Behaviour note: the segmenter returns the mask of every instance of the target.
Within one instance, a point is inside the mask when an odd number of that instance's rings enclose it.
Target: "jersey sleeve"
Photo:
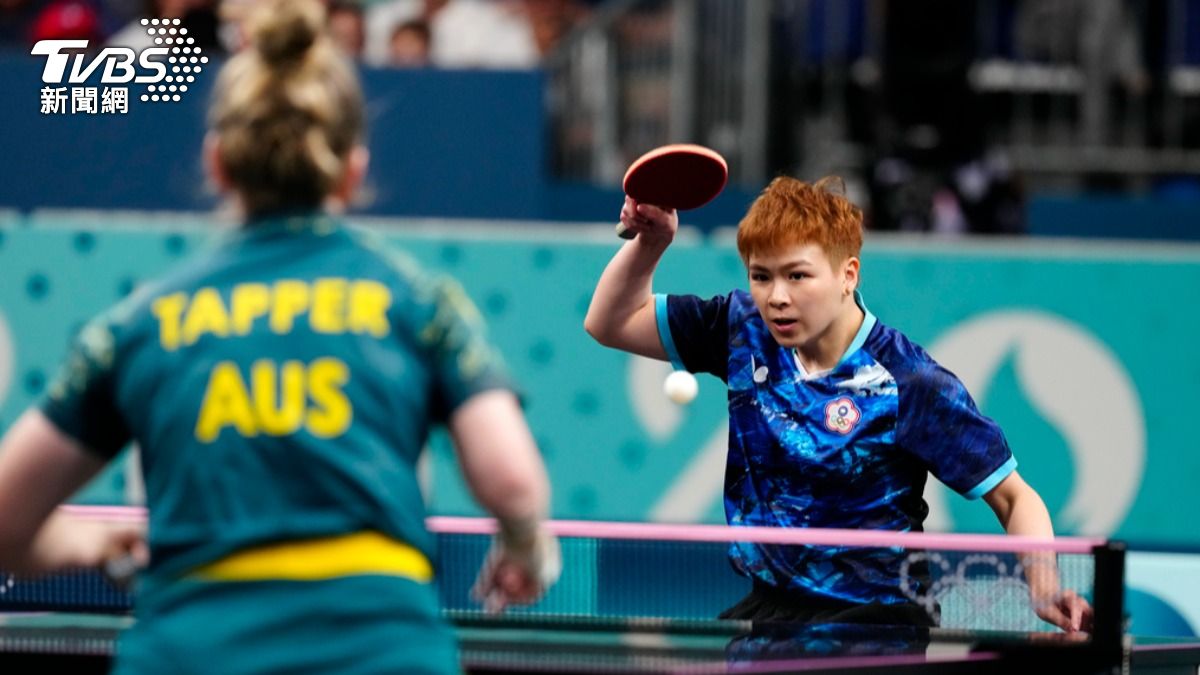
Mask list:
[[[671,363],[678,369],[684,369],[693,373],[710,373],[719,377],[723,380],[727,379],[729,350],[729,296],[717,296],[706,300],[692,295],[672,295],[656,294],[655,299],[655,309],[660,339]]]
[[[936,478],[970,500],[982,497],[1016,469],[1017,463],[1000,428],[994,421],[980,413],[966,388],[952,373],[935,364],[928,364],[900,383],[898,443],[925,463]]]
[[[104,317],[91,321],[74,339],[66,359],[47,388],[38,405],[41,411],[59,430],[79,443],[88,450],[110,460],[131,441],[131,431],[117,404],[115,385],[115,339],[111,323]]]
[[[445,421],[453,410],[476,394],[496,388],[515,390],[502,357],[497,349],[488,341],[484,322],[476,307],[456,281],[446,278],[432,281],[429,307],[424,308],[428,319],[418,336],[429,356],[433,383],[432,411],[437,421]]]

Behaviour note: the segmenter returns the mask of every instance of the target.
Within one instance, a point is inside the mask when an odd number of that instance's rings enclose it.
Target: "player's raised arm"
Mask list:
[[[605,269],[596,287],[584,324],[585,330],[600,343],[606,346],[661,360],[668,359],[658,335],[652,291],[653,272],[666,249],[672,241],[678,228],[678,217],[674,210],[667,211],[647,204],[639,204],[627,197],[619,218],[627,230],[636,232],[638,236],[621,247]]]
[[[535,602],[556,581],[562,568],[557,540],[541,526],[548,510],[550,489],[544,465],[514,393],[497,389],[475,395],[462,404],[451,417],[449,426],[467,484],[477,501],[499,521],[499,531],[473,591],[489,611],[501,611],[506,605]]]

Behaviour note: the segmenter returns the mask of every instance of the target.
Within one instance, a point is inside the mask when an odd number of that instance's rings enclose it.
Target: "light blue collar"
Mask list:
[[[855,289],[854,296],[855,302],[864,313],[864,319],[854,338],[833,369],[835,369],[863,346],[877,321],[876,317],[868,310],[860,293]],[[834,370],[832,369],[810,374],[803,365],[796,348],[792,348],[793,359],[801,374],[806,379],[820,377]]]
[[[864,313],[864,319],[852,342],[839,360],[839,364],[845,360],[864,345],[869,335],[877,322],[876,318],[867,308],[860,292],[856,289],[854,293],[855,302]]]

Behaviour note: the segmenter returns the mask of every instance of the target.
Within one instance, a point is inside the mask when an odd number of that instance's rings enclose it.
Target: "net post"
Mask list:
[[[1124,602],[1126,545],[1119,541],[1109,541],[1093,548],[1095,564],[1092,643],[1098,657],[1106,663],[1117,665],[1122,662],[1124,655],[1125,629],[1126,624]]]

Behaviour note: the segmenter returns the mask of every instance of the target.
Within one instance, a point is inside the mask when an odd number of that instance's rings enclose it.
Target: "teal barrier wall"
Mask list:
[[[1131,617],[1130,633],[1137,635],[1191,636],[1200,635],[1200,586],[1195,582],[1200,576],[1200,556],[1175,553],[1132,552],[1127,556],[1125,609]]]
[[[1200,512],[1200,457],[1190,421],[1200,356],[1190,345],[1200,326],[1196,312],[1177,306],[1200,288],[1200,248],[1112,248],[1048,243],[978,246],[873,240],[864,254],[864,295],[882,321],[902,328],[964,379],[984,410],[1004,425],[1026,478],[1041,491],[1063,533],[1114,535],[1144,543],[1200,547],[1195,515]],[[618,243],[611,236],[548,239],[536,236],[472,237],[447,224],[437,238],[402,229],[392,229],[394,241],[429,266],[459,276],[485,315],[528,396],[528,413],[555,482],[553,514],[561,518],[721,521],[720,496],[725,440],[724,401],[719,380],[701,376],[701,396],[682,409],[666,400],[659,389],[668,366],[607,350],[589,340],[580,327],[594,283]],[[85,319],[120,298],[136,284],[203,246],[204,227],[146,228],[144,219],[41,215],[33,223],[0,225],[0,423],[7,425],[35,398],[54,371],[72,333]],[[679,240],[655,279],[660,291],[714,294],[744,283],[741,263],[730,244]],[[964,531],[1000,531],[987,507],[935,488],[929,491],[932,527]],[[451,453],[441,446],[432,455],[429,484],[434,512],[476,513],[455,475]],[[80,497],[87,501],[116,501],[137,493],[118,466]]]

